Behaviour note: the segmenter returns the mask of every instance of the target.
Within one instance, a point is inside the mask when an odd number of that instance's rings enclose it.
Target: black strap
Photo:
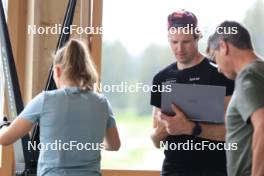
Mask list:
[[[5,117],[4,117],[2,122],[0,124],[0,129],[6,126],[8,126],[12,123],[9,121],[7,121],[9,120]]]

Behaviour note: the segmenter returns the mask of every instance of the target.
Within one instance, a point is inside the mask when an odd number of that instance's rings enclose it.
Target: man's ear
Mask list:
[[[224,55],[228,55],[229,53],[229,47],[228,43],[222,40],[220,40],[219,46],[221,50],[224,54]]]

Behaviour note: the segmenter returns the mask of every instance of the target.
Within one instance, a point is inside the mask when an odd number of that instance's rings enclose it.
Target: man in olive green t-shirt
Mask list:
[[[209,38],[207,51],[215,60],[218,65],[218,70],[223,73],[230,79],[235,80],[235,91],[228,107],[226,116],[227,128],[226,143],[237,143],[237,150],[227,150],[227,167],[229,176],[264,176],[264,162],[263,158],[264,148],[264,70],[264,62],[259,59],[254,52],[249,33],[245,27],[238,23],[233,21],[225,21],[218,26],[214,34]]]

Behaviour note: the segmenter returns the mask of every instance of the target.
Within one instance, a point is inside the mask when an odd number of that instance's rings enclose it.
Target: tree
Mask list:
[[[152,44],[146,48],[141,56],[139,60],[140,62],[140,67],[138,72],[137,81],[150,86],[152,85],[152,80],[155,74],[165,67],[167,65],[170,63],[174,62],[173,57],[170,51],[170,47],[165,47],[154,45],[156,44]],[[137,96],[135,96],[135,100],[136,108],[137,110],[140,115],[147,114],[151,112],[152,108],[150,105],[150,92],[145,92],[141,91],[137,93]]]
[[[262,18],[264,17],[264,4],[262,0],[257,0],[255,4],[251,9],[247,11],[245,19],[243,21],[244,24],[246,25],[250,32],[252,37],[252,41],[254,46],[254,48],[256,51],[258,53],[263,56],[264,56],[264,49],[262,44],[264,40],[264,22]]]
[[[119,85],[123,82],[127,82],[131,79],[133,71],[131,69],[131,59],[129,54],[126,49],[120,41],[116,41],[113,43],[105,43],[103,44],[102,63],[102,79],[101,81],[104,88],[115,85]],[[110,100],[112,104],[115,108],[126,108],[129,106],[130,100],[129,95],[126,93],[115,92],[112,88],[110,92],[104,92],[104,93]]]

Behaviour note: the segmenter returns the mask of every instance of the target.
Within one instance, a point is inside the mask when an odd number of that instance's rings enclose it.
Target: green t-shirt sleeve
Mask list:
[[[245,122],[249,122],[249,120],[252,114],[257,110],[262,107],[264,107],[264,96],[263,92],[264,88],[264,82],[263,78],[256,76],[258,75],[247,74],[246,76],[242,77],[236,86],[238,86],[237,102],[237,108]]]

